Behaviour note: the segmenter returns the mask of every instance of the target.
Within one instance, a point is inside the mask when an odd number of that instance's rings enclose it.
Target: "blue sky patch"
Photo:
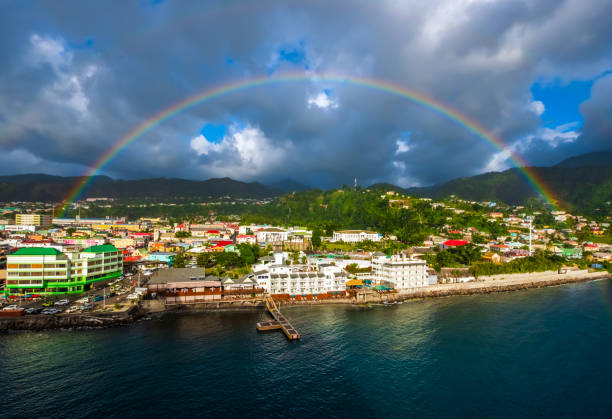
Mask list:
[[[93,47],[94,42],[93,38],[87,37],[84,41],[80,43],[72,42],[68,42],[68,46],[73,49],[89,49]]]
[[[310,68],[305,47],[305,42],[302,40],[295,44],[286,44],[277,51],[277,60],[268,70],[268,74],[273,74],[282,63],[288,63],[300,66],[307,70]]]
[[[223,124],[214,125],[216,124],[206,123],[200,132],[209,142],[214,143],[221,143],[226,134],[227,130],[227,125]]]
[[[545,107],[545,111],[541,116],[544,126],[549,127],[554,127],[573,122],[578,122],[580,126],[584,120],[579,110],[579,105],[583,102],[589,99],[594,80],[580,81],[576,80],[563,84],[560,79],[556,79],[551,83],[534,83],[531,87],[531,92],[534,100],[541,101]]]

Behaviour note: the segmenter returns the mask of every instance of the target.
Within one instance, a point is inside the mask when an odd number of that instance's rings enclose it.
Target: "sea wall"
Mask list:
[[[406,299],[411,298],[420,298],[459,295],[482,294],[512,291],[560,285],[564,284],[582,282],[597,279],[610,278],[610,274],[606,272],[573,271],[567,274],[550,273],[528,274],[504,275],[498,278],[485,280],[481,278],[477,281],[464,283],[448,284],[440,284],[418,289],[406,290],[400,293],[401,297]]]
[[[607,276],[607,272],[591,272],[587,269],[581,270],[570,270],[565,273],[558,273],[558,271],[550,271],[526,273],[506,274],[501,274],[486,276],[477,277],[479,281],[504,280],[552,280],[566,278],[592,277]]]
[[[34,331],[38,331],[54,329],[81,329],[111,327],[123,325],[131,323],[144,313],[135,306],[130,310],[119,313],[113,313],[97,315],[79,314],[55,315],[28,315],[24,316],[0,318],[0,333],[5,333],[9,331],[29,330]]]
[[[162,300],[145,300],[141,302],[142,310],[148,313],[154,314],[157,313],[188,311],[201,312],[208,311],[231,310],[258,309],[266,306],[264,300],[232,300],[222,301],[200,302],[192,304],[175,304],[165,305]]]

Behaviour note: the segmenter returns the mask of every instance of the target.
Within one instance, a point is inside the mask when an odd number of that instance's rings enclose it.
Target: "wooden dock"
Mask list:
[[[273,321],[261,322],[256,325],[258,331],[263,331],[281,329],[288,339],[292,341],[295,340],[299,340],[301,336],[282,314],[272,298],[268,297],[266,300],[266,309],[274,319]]]

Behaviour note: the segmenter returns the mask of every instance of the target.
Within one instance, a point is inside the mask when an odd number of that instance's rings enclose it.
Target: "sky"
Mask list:
[[[165,109],[197,93],[229,83],[288,74],[305,75],[302,81],[266,84],[225,94],[180,112],[131,143],[100,170],[100,174],[121,178],[176,177],[202,180],[215,177],[271,183],[288,178],[312,186],[327,188],[344,184],[390,182],[404,187],[432,185],[458,177],[511,168],[513,154],[533,166],[551,165],[573,155],[612,148],[612,2],[608,0],[440,0],[420,1],[376,0],[299,1],[243,0],[230,1],[146,0],[90,2],[4,0],[0,4],[0,174],[37,173],[80,176],[126,134]],[[349,83],[325,81],[315,75],[329,73],[379,80],[419,92],[462,113],[504,141],[502,151],[457,123],[407,99]]]

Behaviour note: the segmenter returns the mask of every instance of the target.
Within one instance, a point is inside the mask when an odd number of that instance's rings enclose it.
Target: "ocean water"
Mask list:
[[[61,331],[0,335],[0,417],[150,417],[155,416],[266,417],[612,417],[612,280],[600,281],[508,293],[431,299],[389,307],[360,308],[344,306],[295,307],[283,310],[304,337],[300,342],[289,343],[281,332],[256,333],[255,322],[267,317],[261,312],[229,312],[170,316],[119,328],[75,332]]]

